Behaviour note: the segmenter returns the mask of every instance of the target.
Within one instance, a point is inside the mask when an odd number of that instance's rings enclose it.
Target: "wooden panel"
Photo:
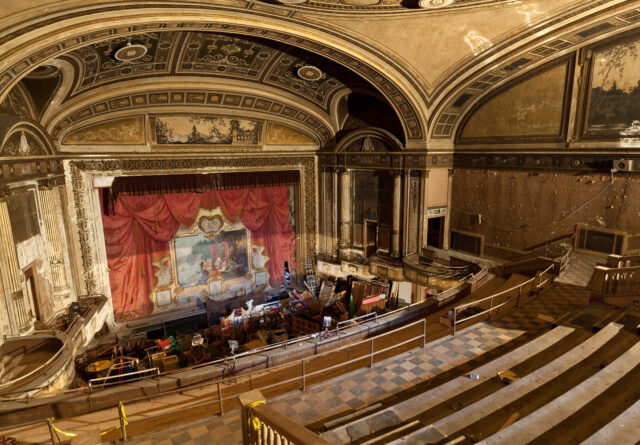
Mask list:
[[[376,338],[374,342],[374,351],[380,351],[392,347],[410,339],[410,338],[422,335],[422,324],[416,324],[414,325],[408,326],[401,330],[396,331],[391,334]],[[394,347],[388,351],[376,354],[374,362],[378,362],[421,345],[423,340],[417,339],[405,345]]]
[[[261,388],[279,382],[301,376],[301,367],[300,363],[293,363],[293,364],[272,369],[268,369],[256,375],[252,375],[252,388]],[[295,380],[293,386],[298,388],[301,386],[299,380],[296,384]],[[282,386],[275,387],[283,389],[290,386],[280,385]],[[273,392],[273,390],[265,390],[262,392],[269,391]]]

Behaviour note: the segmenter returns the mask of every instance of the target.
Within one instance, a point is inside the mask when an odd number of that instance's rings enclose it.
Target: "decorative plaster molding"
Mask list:
[[[86,176],[92,174],[102,175],[116,172],[120,175],[134,175],[141,176],[162,173],[167,174],[192,173],[196,171],[216,171],[221,172],[238,170],[247,171],[252,169],[261,170],[275,170],[296,168],[300,170],[301,190],[303,198],[304,232],[304,243],[305,255],[312,258],[315,256],[316,240],[316,168],[314,156],[286,157],[253,157],[233,158],[229,157],[209,158],[159,159],[119,159],[97,160],[78,160],[70,161],[71,183],[76,210],[78,233],[80,243],[83,269],[87,292],[92,295],[97,288],[94,270],[95,260],[95,247],[91,246],[90,222],[87,210],[88,204],[85,193],[89,186],[85,180]]]

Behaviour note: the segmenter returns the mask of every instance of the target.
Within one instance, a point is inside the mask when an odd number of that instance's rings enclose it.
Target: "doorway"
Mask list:
[[[443,248],[445,220],[445,216],[438,217],[428,218],[427,229],[427,245],[441,249]]]
[[[42,321],[39,304],[38,296],[35,283],[34,268],[30,267],[24,271],[26,294],[26,302],[32,306],[33,310],[33,315],[36,320]]]

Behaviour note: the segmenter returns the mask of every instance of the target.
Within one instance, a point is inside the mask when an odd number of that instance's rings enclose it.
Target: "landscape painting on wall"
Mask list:
[[[261,123],[253,120],[214,116],[195,116],[158,116],[152,118],[152,126],[155,130],[155,143],[162,145],[180,144],[199,145],[257,145],[260,140]]]
[[[592,76],[590,89],[587,128],[587,133],[595,134],[600,133],[617,133],[629,127],[634,120],[640,120],[640,60],[638,56],[640,47],[640,38],[636,38],[597,49],[592,56]]]
[[[178,281],[181,287],[185,288],[190,286],[203,285],[220,279],[224,281],[245,276],[248,271],[247,233],[245,229],[221,231],[214,237],[209,237],[202,233],[195,235],[175,238],[176,261],[178,272]]]

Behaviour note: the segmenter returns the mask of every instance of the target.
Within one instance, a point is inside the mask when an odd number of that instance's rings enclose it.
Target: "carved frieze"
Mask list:
[[[121,119],[117,119],[86,126],[71,132],[64,137],[62,143],[74,145],[101,145],[124,144],[141,144],[146,142],[144,120],[144,116],[135,116]]]
[[[242,95],[225,92],[217,92],[193,90],[169,90],[167,91],[154,91],[143,93],[118,96],[112,99],[92,104],[61,120],[52,130],[53,137],[58,137],[69,127],[90,118],[125,109],[142,109],[166,104],[185,105],[193,105],[210,107],[214,110],[239,109],[264,113],[295,120],[297,124],[301,125],[317,136],[322,142],[330,139],[333,133],[331,129],[312,116],[300,109],[272,99],[268,99],[255,95]]]

